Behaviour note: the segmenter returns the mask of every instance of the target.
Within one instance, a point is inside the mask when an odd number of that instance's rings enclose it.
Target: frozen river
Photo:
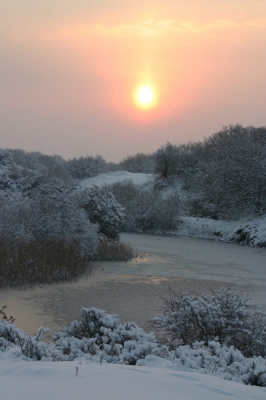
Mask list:
[[[122,234],[122,240],[130,244],[141,252],[143,256],[134,261],[125,263],[107,262],[93,263],[93,271],[85,277],[73,282],[54,284],[47,284],[41,288],[37,286],[33,289],[22,290],[0,289],[0,306],[7,305],[7,313],[16,316],[16,325],[21,327],[28,333],[35,333],[36,329],[41,325],[51,328],[51,333],[58,330],[62,330],[64,326],[79,317],[79,311],[82,306],[88,307],[92,306],[104,309],[110,313],[116,312],[120,317],[122,321],[133,320],[142,327],[147,328],[147,321],[159,312],[163,304],[161,296],[165,296],[169,287],[174,287],[178,290],[191,289],[205,291],[224,287],[228,283],[235,283],[235,290],[241,289],[249,293],[253,303],[257,304],[261,307],[266,307],[266,249],[253,248],[184,237],[173,237],[133,234]]]

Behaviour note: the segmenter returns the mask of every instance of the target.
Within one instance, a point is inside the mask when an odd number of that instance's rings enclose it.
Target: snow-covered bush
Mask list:
[[[95,185],[90,188],[80,191],[78,196],[79,206],[84,209],[88,218],[91,223],[99,225],[99,234],[103,235],[106,239],[118,239],[121,228],[123,223],[124,215],[124,209],[118,202],[113,194],[108,190],[105,187],[101,188]]]
[[[231,286],[226,286],[223,290],[214,291],[210,294],[191,292],[176,293],[174,289],[169,289],[168,298],[164,299],[163,315],[154,317],[153,324],[161,331],[163,340],[172,348],[176,347],[183,344],[192,346],[195,341],[202,341],[207,345],[210,340],[214,340],[223,344],[232,345],[243,353],[246,357],[256,356],[266,356],[266,315],[258,311],[256,306],[249,305],[249,297],[241,292],[235,293],[231,290]]]
[[[245,358],[243,354],[232,346],[229,347],[216,341],[210,341],[206,344],[203,342],[196,342],[191,346],[180,346],[175,351],[176,362],[179,370],[187,370],[216,375],[222,377],[223,379],[241,382],[247,385],[266,386],[266,359],[262,357]]]
[[[6,321],[2,319],[0,319],[0,338],[2,338],[6,340],[6,341],[14,344],[15,342],[16,344],[16,334],[17,330],[14,324],[13,325],[10,321]]]
[[[97,352],[97,347],[102,351],[101,356],[109,362],[122,362],[128,364],[136,364],[137,360],[143,358],[148,354],[151,354],[157,346],[154,334],[152,333],[147,334],[133,322],[127,322],[122,325],[117,315],[110,315],[99,309],[93,308],[86,308],[82,307],[81,312],[82,320],[79,322],[74,320],[70,326],[65,328],[65,333],[59,332],[54,335],[54,339],[56,342],[56,348],[61,349],[63,353],[71,351],[71,348],[76,346],[79,341],[92,339],[95,341],[91,342],[84,341],[88,344],[94,343],[93,352]],[[78,341],[73,341],[74,336]],[[64,350],[65,346],[68,350]]]

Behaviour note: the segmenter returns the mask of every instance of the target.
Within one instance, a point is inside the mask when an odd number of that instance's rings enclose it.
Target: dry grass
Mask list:
[[[123,242],[119,241],[106,240],[101,242],[100,242],[97,249],[98,258],[103,261],[127,261],[137,257],[137,253],[133,250],[132,246]]]
[[[67,241],[63,239],[55,239],[38,242],[36,241],[28,242],[20,241],[16,243],[5,242],[0,244],[0,285],[5,287],[9,286],[16,287],[30,286],[36,283],[49,282],[61,280],[66,280],[80,275],[86,269],[87,261],[82,257],[77,243]]]

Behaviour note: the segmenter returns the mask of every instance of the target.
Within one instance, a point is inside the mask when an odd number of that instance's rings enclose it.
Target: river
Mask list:
[[[262,308],[266,307],[266,249],[253,248],[199,239],[184,237],[175,237],[125,233],[120,236],[123,241],[129,243],[140,252],[140,256],[135,260],[128,262],[95,262],[91,264],[92,271],[83,277],[75,281],[46,284],[41,287],[37,285],[32,289],[21,290],[15,289],[0,289],[0,306],[7,305],[7,315],[12,315],[16,318],[15,325],[24,329],[28,333],[34,334],[40,325],[51,328],[46,338],[51,338],[53,332],[61,330],[74,319],[78,319],[80,307],[95,307],[103,309],[109,313],[117,313],[122,321],[129,320],[134,321],[144,329],[149,330],[149,320],[154,316],[160,314],[163,304],[162,297],[167,297],[167,291],[169,287],[173,287],[177,290],[182,291],[188,289],[205,292],[222,288],[227,284],[235,283],[234,290],[242,290],[250,294],[251,302]]]

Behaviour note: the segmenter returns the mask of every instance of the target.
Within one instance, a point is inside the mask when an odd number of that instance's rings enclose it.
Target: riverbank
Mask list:
[[[264,216],[259,218],[248,219],[248,218],[237,221],[224,221],[220,220],[218,221],[211,219],[202,218],[184,217],[179,218],[177,234],[190,237],[209,239],[228,243],[232,243],[254,247],[266,247],[266,217]]]

